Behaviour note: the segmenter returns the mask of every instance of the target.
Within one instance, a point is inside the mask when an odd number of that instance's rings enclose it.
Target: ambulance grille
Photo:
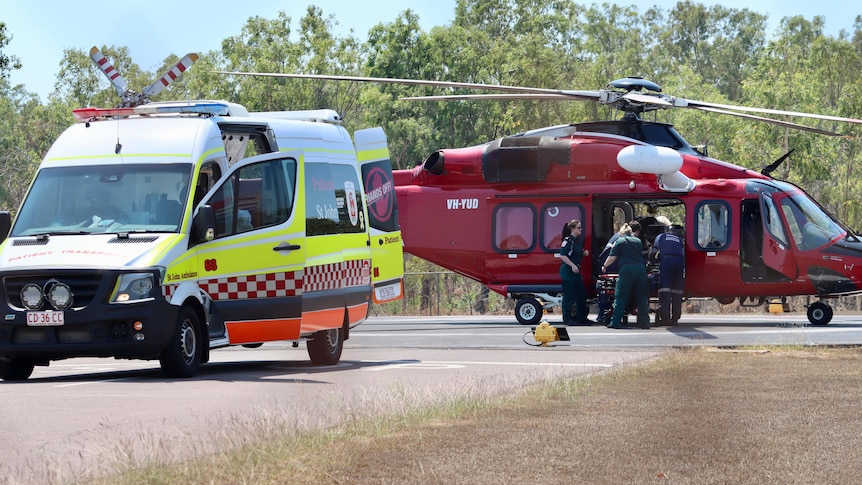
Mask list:
[[[21,299],[21,291],[28,283],[33,283],[43,288],[49,280],[54,279],[69,286],[73,295],[73,308],[79,308],[87,306],[93,299],[102,281],[102,274],[93,271],[85,273],[74,273],[43,275],[12,276],[4,278],[3,282],[7,301],[11,306],[20,309],[24,309]]]

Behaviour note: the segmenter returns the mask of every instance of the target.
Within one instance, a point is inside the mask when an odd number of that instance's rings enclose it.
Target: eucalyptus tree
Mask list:
[[[22,66],[20,59],[13,55],[7,54],[3,52],[7,47],[12,38],[12,35],[8,33],[4,22],[0,21],[0,78],[7,79],[12,70],[20,69]]]
[[[249,18],[239,35],[224,39],[217,61],[225,70],[278,73],[335,74],[357,74],[362,63],[361,44],[354,36],[336,37],[333,32],[335,19],[331,16],[325,17],[321,8],[309,6],[296,31],[292,28],[292,18],[282,11],[275,18],[270,20],[259,17]],[[323,81],[257,77],[242,77],[231,81],[231,98],[254,111],[267,111],[330,108],[349,118],[357,108],[356,102],[361,86],[343,86]]]
[[[653,53],[650,57],[654,62],[660,76],[674,73],[680,65],[689,66],[693,72],[698,73],[705,83],[713,85],[728,99],[734,102],[740,98],[742,83],[757,63],[765,44],[765,29],[768,16],[745,8],[735,9],[720,5],[708,6],[686,0],[679,2],[667,12],[659,8],[649,9],[645,15],[650,25]]]

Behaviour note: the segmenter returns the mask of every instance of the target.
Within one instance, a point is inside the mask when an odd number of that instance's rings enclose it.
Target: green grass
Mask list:
[[[119,457],[116,475],[77,483],[118,484],[248,484],[523,483],[639,483],[669,480],[674,483],[849,483],[857,481],[862,469],[859,406],[862,390],[862,349],[854,348],[755,347],[732,352],[708,349],[673,351],[653,361],[588,376],[522,386],[519,392],[494,393],[492,389],[465,389],[458,398],[436,398],[403,391],[391,398],[390,413],[351,412],[329,429],[313,431],[275,416],[239,424],[225,441],[229,447],[184,462],[153,455],[150,465]]]

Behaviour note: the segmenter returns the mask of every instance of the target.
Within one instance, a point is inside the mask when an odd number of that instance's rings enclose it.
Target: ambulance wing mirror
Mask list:
[[[192,230],[193,244],[197,244],[213,240],[215,235],[215,217],[213,208],[209,205],[201,205],[197,210],[192,223]]]
[[[11,229],[11,213],[4,211],[0,213],[0,242],[5,241]]]

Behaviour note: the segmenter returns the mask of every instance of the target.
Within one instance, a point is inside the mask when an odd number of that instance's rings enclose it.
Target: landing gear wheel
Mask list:
[[[343,328],[339,328],[315,332],[307,343],[307,350],[312,363],[316,365],[334,365],[339,362],[343,349]]]
[[[535,325],[541,320],[543,313],[543,308],[537,299],[530,297],[519,299],[515,307],[515,314],[516,318],[521,325]]]
[[[817,326],[824,326],[830,323],[833,316],[833,309],[827,304],[818,301],[812,304],[808,307],[807,316],[811,324]]]
[[[199,337],[200,321],[196,312],[189,307],[182,307],[179,312],[178,319],[174,334],[169,345],[162,353],[160,357],[160,364],[163,372],[167,377],[176,378],[188,378],[194,376],[201,364],[203,347]]]
[[[8,360],[0,360],[0,379],[7,381],[23,381],[28,379],[32,373],[35,365],[32,360],[18,357],[20,358],[12,358]]]

